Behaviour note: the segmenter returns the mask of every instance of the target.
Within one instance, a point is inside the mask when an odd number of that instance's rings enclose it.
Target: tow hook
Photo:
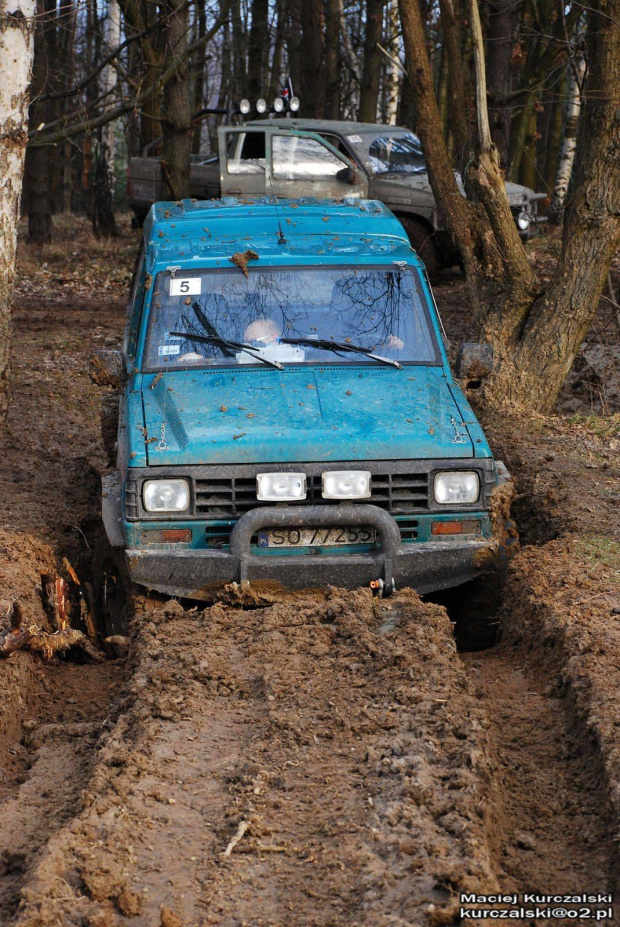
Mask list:
[[[378,579],[370,581],[369,586],[372,591],[373,595],[384,598],[391,596],[396,590],[396,586],[394,580],[387,584],[382,578],[378,578]]]

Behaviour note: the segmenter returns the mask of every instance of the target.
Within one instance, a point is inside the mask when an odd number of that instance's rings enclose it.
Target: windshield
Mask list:
[[[373,139],[369,147],[369,166],[374,174],[394,172],[419,173],[427,171],[420,142],[417,136],[413,134],[396,134],[390,136],[384,135]]]
[[[262,270],[249,266],[247,278],[240,269],[194,272],[190,278],[160,273],[156,277],[148,328],[143,368],[147,371],[186,367],[227,367],[251,364],[289,365],[310,363],[333,364],[377,364],[376,360],[354,351],[336,350],[324,341],[339,342],[404,363],[434,364],[439,362],[418,272],[412,268],[406,270],[362,268],[270,268]],[[293,343],[297,339],[317,340],[317,346]]]

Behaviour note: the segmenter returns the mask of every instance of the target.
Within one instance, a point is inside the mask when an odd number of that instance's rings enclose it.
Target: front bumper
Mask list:
[[[381,578],[387,586],[410,586],[421,594],[462,584],[489,569],[498,546],[497,540],[486,538],[454,538],[443,541],[402,545],[397,523],[388,513],[374,505],[357,504],[333,506],[260,507],[249,511],[238,520],[231,535],[229,550],[205,549],[132,549],[125,551],[131,580],[143,586],[172,596],[208,599],[219,587],[234,581],[269,582],[282,588],[296,589],[323,586],[331,584],[353,589]],[[267,556],[253,553],[249,543],[254,533],[264,527],[298,527],[306,525],[328,526],[349,525],[370,525],[375,527],[381,540],[381,549],[357,553],[329,553],[324,550],[280,556],[271,553]]]

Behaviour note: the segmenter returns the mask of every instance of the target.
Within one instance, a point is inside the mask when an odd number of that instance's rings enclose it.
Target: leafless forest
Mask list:
[[[620,0],[479,0],[75,0],[0,0],[0,814],[0,924],[13,927],[436,927],[465,923],[461,893],[600,894],[599,923],[620,924],[620,278]],[[336,587],[278,594],[226,586],[211,605],[144,594],[128,597],[129,635],[106,642],[89,632],[87,595],[73,601],[81,631],[58,620],[58,592],[96,583],[101,541],[101,477],[109,463],[99,428],[103,390],[87,376],[92,349],[119,347],[140,232],[131,218],[125,187],[130,158],[155,157],[166,198],[188,197],[191,164],[216,153],[217,127],[260,116],[288,116],[295,95],[299,117],[404,126],[419,135],[434,196],[461,261],[438,275],[433,291],[455,356],[460,342],[489,341],[497,359],[491,377],[467,393],[497,459],[504,460],[516,483],[512,514],[520,535],[504,583],[421,599],[407,588],[386,599]],[[545,194],[539,208],[547,220],[522,242],[506,197],[506,180]],[[556,903],[552,913],[515,923],[589,924],[596,915]],[[479,618],[488,636],[474,645],[466,629]]]

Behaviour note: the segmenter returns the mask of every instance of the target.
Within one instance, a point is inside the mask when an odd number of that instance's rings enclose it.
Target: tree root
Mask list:
[[[0,658],[6,658],[16,651],[26,649],[36,652],[40,652],[47,661],[56,653],[63,652],[74,647],[79,648],[88,659],[94,662],[100,662],[104,660],[104,656],[81,631],[71,628],[50,632],[41,629],[36,626],[13,628],[6,633],[0,642]]]

